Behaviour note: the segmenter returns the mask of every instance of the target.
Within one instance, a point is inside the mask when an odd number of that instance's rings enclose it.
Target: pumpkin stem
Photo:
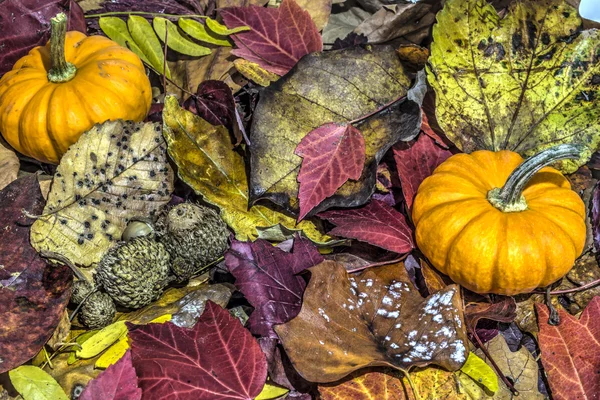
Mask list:
[[[510,175],[502,188],[494,188],[488,192],[488,201],[497,208],[504,212],[517,212],[527,210],[527,203],[522,193],[525,187],[532,177],[542,168],[563,159],[570,159],[579,158],[584,148],[582,145],[568,144],[562,144],[547,149],[537,154],[530,157],[521,163]]]
[[[51,67],[47,75],[50,82],[57,83],[67,82],[73,78],[76,74],[77,69],[73,64],[66,61],[65,56],[65,41],[67,30],[67,16],[63,13],[59,13],[53,18],[51,18],[51,36],[50,41]]]

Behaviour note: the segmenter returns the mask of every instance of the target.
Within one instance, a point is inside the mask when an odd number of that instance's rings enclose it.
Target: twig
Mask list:
[[[351,125],[364,120],[386,109],[396,103],[406,98],[406,95],[403,95],[399,97],[379,107],[379,108],[372,112],[353,120],[346,122],[346,124]]]
[[[388,261],[383,261],[381,262],[368,264],[351,270],[348,270],[347,273],[354,273],[359,272],[368,268],[392,264],[395,263],[400,262],[406,259],[407,255],[405,255],[401,257],[400,258]]]
[[[167,87],[166,89],[166,72],[167,58],[168,38],[168,34],[169,30],[167,25],[165,23],[165,37],[164,44],[163,57],[164,55],[163,64],[163,88],[166,96]]]
[[[66,257],[60,254],[47,250],[43,250],[39,253],[42,258],[57,261],[67,266],[71,269],[78,279],[83,280],[87,282],[88,280],[78,267],[77,267]]]
[[[69,318],[69,321],[72,322],[74,318],[85,303],[94,293],[98,292],[98,289],[96,288],[93,290],[89,292],[86,296],[77,306]]]
[[[573,293],[583,291],[596,286],[600,285],[600,279],[597,279],[581,286],[575,287],[575,288],[552,291],[548,294],[553,295],[559,295]],[[547,291],[535,291],[535,293],[544,294],[548,293],[547,292]]]
[[[170,17],[183,18],[181,17],[190,18],[196,18],[205,19],[210,17],[205,15],[195,14],[186,14],[184,15],[172,14],[156,13],[140,11],[130,11],[128,12],[111,12],[95,14],[88,14],[83,17],[88,18],[96,18],[108,16],[131,15],[145,15],[161,17]]]

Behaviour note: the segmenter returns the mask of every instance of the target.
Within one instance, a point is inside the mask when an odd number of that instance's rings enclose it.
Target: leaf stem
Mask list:
[[[394,104],[406,98],[406,95],[401,95],[403,96],[398,97],[391,101],[381,106],[372,112],[353,120],[346,122],[347,125],[351,125],[362,121],[388,108]]]
[[[489,202],[495,207],[504,212],[519,212],[527,209],[527,203],[522,193],[525,187],[533,176],[541,169],[546,166],[560,160],[567,159],[579,158],[583,149],[583,145],[567,144],[561,144],[547,149],[530,157],[524,161],[511,173],[503,187],[490,190],[487,197]]]
[[[122,12],[111,12],[95,14],[89,14],[85,15],[85,18],[97,18],[109,16],[134,15],[145,15],[161,17],[189,18],[199,18],[203,19],[208,18],[208,16],[197,14],[186,14],[184,15],[174,14],[156,13],[140,11],[126,11]]]
[[[78,267],[77,267],[66,257],[60,254],[51,251],[45,250],[41,250],[39,253],[41,257],[50,260],[56,261],[68,266],[73,272],[76,277],[81,280],[85,281],[89,283],[88,279],[85,276]]]
[[[587,283],[581,286],[575,287],[575,288],[552,291],[548,294],[553,295],[560,295],[565,294],[574,293],[586,290],[593,287],[600,285],[600,278],[595,280]],[[536,293],[544,294],[547,292],[545,291],[536,291]]]
[[[474,337],[477,344],[482,351],[486,357],[491,363],[497,374],[501,379],[514,396],[518,396],[519,393],[511,382],[507,378],[496,363],[487,349],[481,341],[474,329],[473,330],[469,329],[470,333]]]
[[[51,19],[51,28],[50,49],[51,59],[50,68],[47,74],[48,80],[53,83],[61,83],[70,81],[76,75],[77,69],[73,64],[66,61],[65,54],[65,42],[67,30],[67,18],[64,13],[60,13]]]
[[[415,400],[421,400],[421,398],[417,390],[416,386],[413,381],[408,370],[401,369],[399,370],[403,373],[406,378],[413,393]]]

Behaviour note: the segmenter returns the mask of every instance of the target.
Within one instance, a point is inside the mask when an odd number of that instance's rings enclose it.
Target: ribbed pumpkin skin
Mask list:
[[[531,291],[537,287],[547,286],[565,275],[571,268],[575,260],[582,252],[586,238],[585,207],[579,196],[571,190],[569,181],[556,169],[548,167],[543,168],[530,180],[523,193],[529,209],[519,212],[501,212],[487,201],[487,191],[504,185],[509,175],[523,160],[521,156],[511,151],[477,151],[470,154],[458,154],[451,157],[439,166],[432,175],[423,181],[419,188],[413,204],[413,220],[416,227],[416,241],[419,248],[437,269],[448,276],[455,282],[474,292],[512,295]]]
[[[87,36],[79,32],[67,32],[65,43],[65,60],[77,66],[77,74],[69,82],[57,83],[49,82],[47,75],[50,64],[50,45],[34,48],[16,63],[13,68],[0,79],[0,131],[9,144],[21,153],[44,162],[57,163],[69,146],[76,142],[80,135],[95,124],[109,120],[122,119],[140,121],[144,119],[150,108],[152,96],[150,83],[140,59],[133,52],[102,36]]]

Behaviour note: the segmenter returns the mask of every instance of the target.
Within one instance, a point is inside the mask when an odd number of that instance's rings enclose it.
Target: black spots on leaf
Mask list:
[[[161,131],[161,127],[160,125],[156,125],[155,128],[155,132],[159,132]]]
[[[595,92],[585,91],[581,91],[580,93],[575,96],[575,99],[582,102],[590,102],[594,100],[595,98]]]
[[[161,141],[159,137],[155,137],[154,141],[157,143],[161,143],[159,142]]]
[[[490,44],[483,49],[483,53],[484,57],[489,57],[495,54],[496,56],[496,61],[500,61],[504,59],[506,52],[503,45],[500,43],[494,43],[491,40]]]
[[[484,90],[487,86],[487,85],[484,80],[483,80],[480,76],[478,80],[480,85]]]
[[[483,51],[486,49],[486,42],[485,40],[481,40],[478,45],[478,50]]]
[[[454,42],[457,46],[462,47],[463,45],[463,41],[461,39],[458,39],[454,40]]]
[[[540,63],[544,61],[551,60],[554,56],[556,52],[556,46],[553,46],[550,50],[545,53],[544,54],[537,57],[537,61]]]
[[[98,220],[98,216],[97,215],[93,215],[91,216],[92,220]]]
[[[570,17],[570,13],[566,11],[562,13],[565,18],[569,18]]]
[[[149,176],[152,178],[156,176],[156,172],[154,170],[150,170],[149,172]]]
[[[521,34],[519,33],[514,33],[512,36],[512,49],[513,53],[517,53],[523,46],[523,39]]]
[[[113,155],[113,152],[108,152],[107,154],[109,157]]]
[[[90,156],[90,160],[94,163],[98,162],[97,161],[97,155],[93,152],[92,152],[88,155]]]
[[[67,224],[67,220],[63,219],[61,219],[59,220],[61,225],[65,225]]]
[[[75,194],[75,201],[78,201],[82,198],[81,195],[77,194]]]
[[[532,21],[528,20],[526,23],[528,39],[528,45],[530,49],[534,49],[536,45],[537,31],[537,27]]]
[[[84,227],[87,229],[89,229],[91,225],[89,221],[85,221],[84,223]]]
[[[594,85],[600,85],[600,75],[595,74],[592,76],[591,83]]]
[[[550,35],[549,37],[548,33],[544,32],[542,35],[541,40],[542,40],[542,44],[546,45],[546,46],[550,44]]]

